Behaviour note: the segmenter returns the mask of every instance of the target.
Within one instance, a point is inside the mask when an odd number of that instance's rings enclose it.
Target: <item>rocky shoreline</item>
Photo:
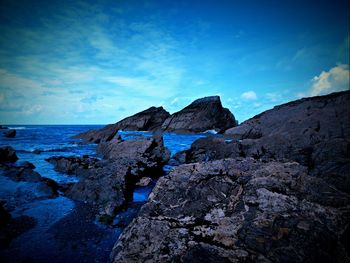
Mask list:
[[[227,130],[224,137],[209,137],[200,139],[192,144],[191,148],[174,156],[178,163],[190,163],[179,166],[167,176],[161,178],[151,193],[148,201],[142,208],[139,214],[121,235],[113,250],[111,257],[112,262],[349,262],[349,250],[350,188],[348,183],[350,176],[350,92],[346,91],[325,96],[304,99],[282,105],[256,116],[236,127]]]
[[[196,100],[182,110],[171,115],[162,108],[153,107],[102,129],[83,132],[74,137],[86,142],[98,144],[96,150],[97,156],[57,156],[46,159],[58,171],[78,179],[76,183],[60,184],[37,173],[30,162],[19,163],[15,150],[10,147],[0,147],[0,166],[2,175],[12,181],[34,183],[41,193],[37,200],[45,200],[60,195],[80,204],[75,210],[78,214],[59,222],[56,233],[62,241],[69,238],[67,233],[59,233],[60,225],[79,221],[79,215],[86,206],[90,223],[96,215],[102,223],[112,225],[114,217],[129,207],[136,188],[158,181],[140,211],[122,224],[127,226],[116,242],[110,256],[111,262],[348,262],[350,258],[349,244],[350,196],[350,92],[346,91],[323,96],[303,99],[281,105],[260,114],[238,125],[232,113],[222,107],[219,97],[215,96]],[[213,129],[222,135],[204,137],[194,142],[189,149],[171,156],[160,132],[197,133]],[[15,221],[8,212],[9,207],[25,201],[28,196],[19,196],[15,202],[1,204],[0,211],[3,218],[0,225],[1,243],[9,243],[16,235],[8,234]],[[156,135],[146,138],[138,138],[124,141],[117,136],[118,130],[150,130]],[[36,224],[28,218],[28,227],[18,231],[19,235]],[[161,171],[166,164],[174,166],[167,175]],[[77,239],[81,237],[76,230],[71,229]],[[86,232],[86,239],[91,239],[92,233]]]

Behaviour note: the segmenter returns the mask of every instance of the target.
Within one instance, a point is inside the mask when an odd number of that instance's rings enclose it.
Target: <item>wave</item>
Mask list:
[[[28,129],[28,128],[23,126],[19,126],[17,127],[7,127],[10,129],[21,130]]]
[[[205,134],[215,134],[219,133],[215,130],[207,130],[201,133]]]

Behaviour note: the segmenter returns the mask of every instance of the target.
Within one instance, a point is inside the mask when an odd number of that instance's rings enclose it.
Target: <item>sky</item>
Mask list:
[[[239,122],[282,103],[305,97],[328,94],[332,92],[349,89],[349,2],[345,0],[317,1],[295,0],[254,1],[226,0],[199,1],[137,0],[91,1],[75,0],[27,1],[2,0],[0,14],[0,124],[103,124],[112,123],[152,106],[162,106],[171,113],[178,111],[197,98],[214,95],[220,95],[223,106],[229,108]]]

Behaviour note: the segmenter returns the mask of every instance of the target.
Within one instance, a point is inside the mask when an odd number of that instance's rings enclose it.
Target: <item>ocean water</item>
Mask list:
[[[125,226],[135,217],[143,203],[147,201],[148,196],[156,183],[154,180],[148,187],[138,187],[134,190],[133,201],[125,210],[120,212],[114,219],[112,227],[103,225],[96,220],[94,213],[87,213],[86,204],[77,202],[63,196],[51,199],[46,198],[36,191],[36,183],[15,182],[0,175],[0,199],[7,200],[7,205],[11,210],[12,217],[27,216],[34,218],[36,222],[35,227],[16,237],[5,250],[0,251],[0,262],[19,262],[27,260],[35,262],[107,262],[112,247]],[[44,159],[54,156],[79,156],[86,155],[95,156],[96,144],[84,144],[71,136],[87,130],[101,128],[102,126],[94,125],[18,125],[8,127],[17,131],[16,138],[7,138],[0,134],[0,146],[9,145],[15,149],[19,158],[18,162],[29,161],[35,165],[35,170],[43,176],[50,178],[59,183],[68,183],[78,181],[76,177],[57,172],[53,168],[53,166]],[[193,141],[210,134],[180,135],[173,133],[164,133],[163,137],[165,146],[170,150],[172,155],[178,152],[189,148]],[[152,136],[151,132],[120,131],[119,133],[124,140]],[[25,196],[25,201],[19,201],[15,197]],[[168,165],[165,170],[170,170]]]

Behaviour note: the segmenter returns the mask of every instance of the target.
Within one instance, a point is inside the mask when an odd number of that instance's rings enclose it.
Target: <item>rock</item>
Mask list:
[[[145,187],[143,186],[148,186],[152,180],[150,177],[142,177],[136,184],[136,186],[140,186]]]
[[[14,138],[16,135],[16,130],[15,129],[11,129],[5,132],[4,133],[5,137],[10,138]]]
[[[290,262],[346,262],[349,258],[342,242],[342,237],[347,231],[350,218],[350,196],[328,184],[325,180],[307,175],[307,168],[295,162],[284,162],[271,161],[267,163],[250,158],[238,158],[183,165],[176,168],[168,175],[159,179],[148,200],[132,223],[126,228],[115,245],[111,254],[111,262],[118,262]]]
[[[73,199],[87,202],[95,205],[100,208],[101,212],[110,216],[113,216],[118,210],[122,208],[129,197],[127,195],[130,191],[131,183],[133,180],[133,176],[130,171],[130,167],[135,164],[131,160],[119,159],[118,161],[111,163],[104,161],[105,165],[101,165],[97,167],[88,169],[83,178],[79,182],[72,185],[65,193],[65,195]]]
[[[195,100],[189,105],[180,111],[173,114],[166,119],[162,125],[162,129],[166,131],[198,133],[203,132],[210,130],[215,130],[221,133],[227,129],[236,126],[236,121],[232,113],[227,109],[222,107],[221,101],[219,96],[213,96],[211,97],[207,97]]]
[[[100,144],[97,149],[97,153],[103,154],[104,159],[111,159],[126,158],[136,160],[145,164],[148,169],[157,168],[164,164],[169,160],[170,156],[170,151],[166,148],[164,146],[163,138],[158,136],[153,137],[143,138],[137,138],[132,140],[120,141],[113,141],[105,143]]]
[[[186,162],[196,162],[227,158],[244,157],[248,156],[269,161],[270,159],[281,160],[292,160],[308,167],[309,173],[318,177],[328,176],[324,179],[339,189],[350,194],[350,106],[350,90],[323,96],[302,99],[284,104],[262,113],[225,132],[225,136],[220,138],[216,137],[210,137],[199,139],[193,143],[190,150],[184,152]]]
[[[112,140],[119,130],[151,131],[158,131],[164,121],[170,114],[161,107],[152,107],[147,109],[132,116],[126,118],[114,124],[107,125],[101,129],[97,130],[92,130],[78,134],[74,138],[82,139],[85,141],[96,143],[105,142]]]
[[[6,225],[6,224],[10,222],[11,218],[11,217],[10,213],[6,210],[2,202],[0,204],[0,229]]]
[[[19,159],[18,158],[14,149],[10,146],[2,146],[4,147],[0,147],[0,163],[7,162],[15,162]]]
[[[153,137],[149,138],[141,138],[119,142],[113,141],[101,144],[98,149],[102,150],[105,155],[103,160],[87,157],[53,157],[46,160],[55,165],[55,169],[59,171],[76,175],[80,177],[80,182],[63,187],[66,196],[76,200],[85,201],[95,205],[100,208],[102,215],[114,216],[116,212],[123,208],[127,201],[132,200],[132,194],[134,186],[140,179],[144,175],[156,177],[160,174],[162,165],[166,163],[169,159],[170,153],[164,146],[162,137]]]
[[[55,156],[45,159],[45,160],[54,165],[55,170],[59,172],[65,173],[69,175],[78,175],[82,177],[86,173],[88,169],[97,168],[99,159],[88,157],[89,156],[81,157],[70,156],[68,157],[59,156]]]

